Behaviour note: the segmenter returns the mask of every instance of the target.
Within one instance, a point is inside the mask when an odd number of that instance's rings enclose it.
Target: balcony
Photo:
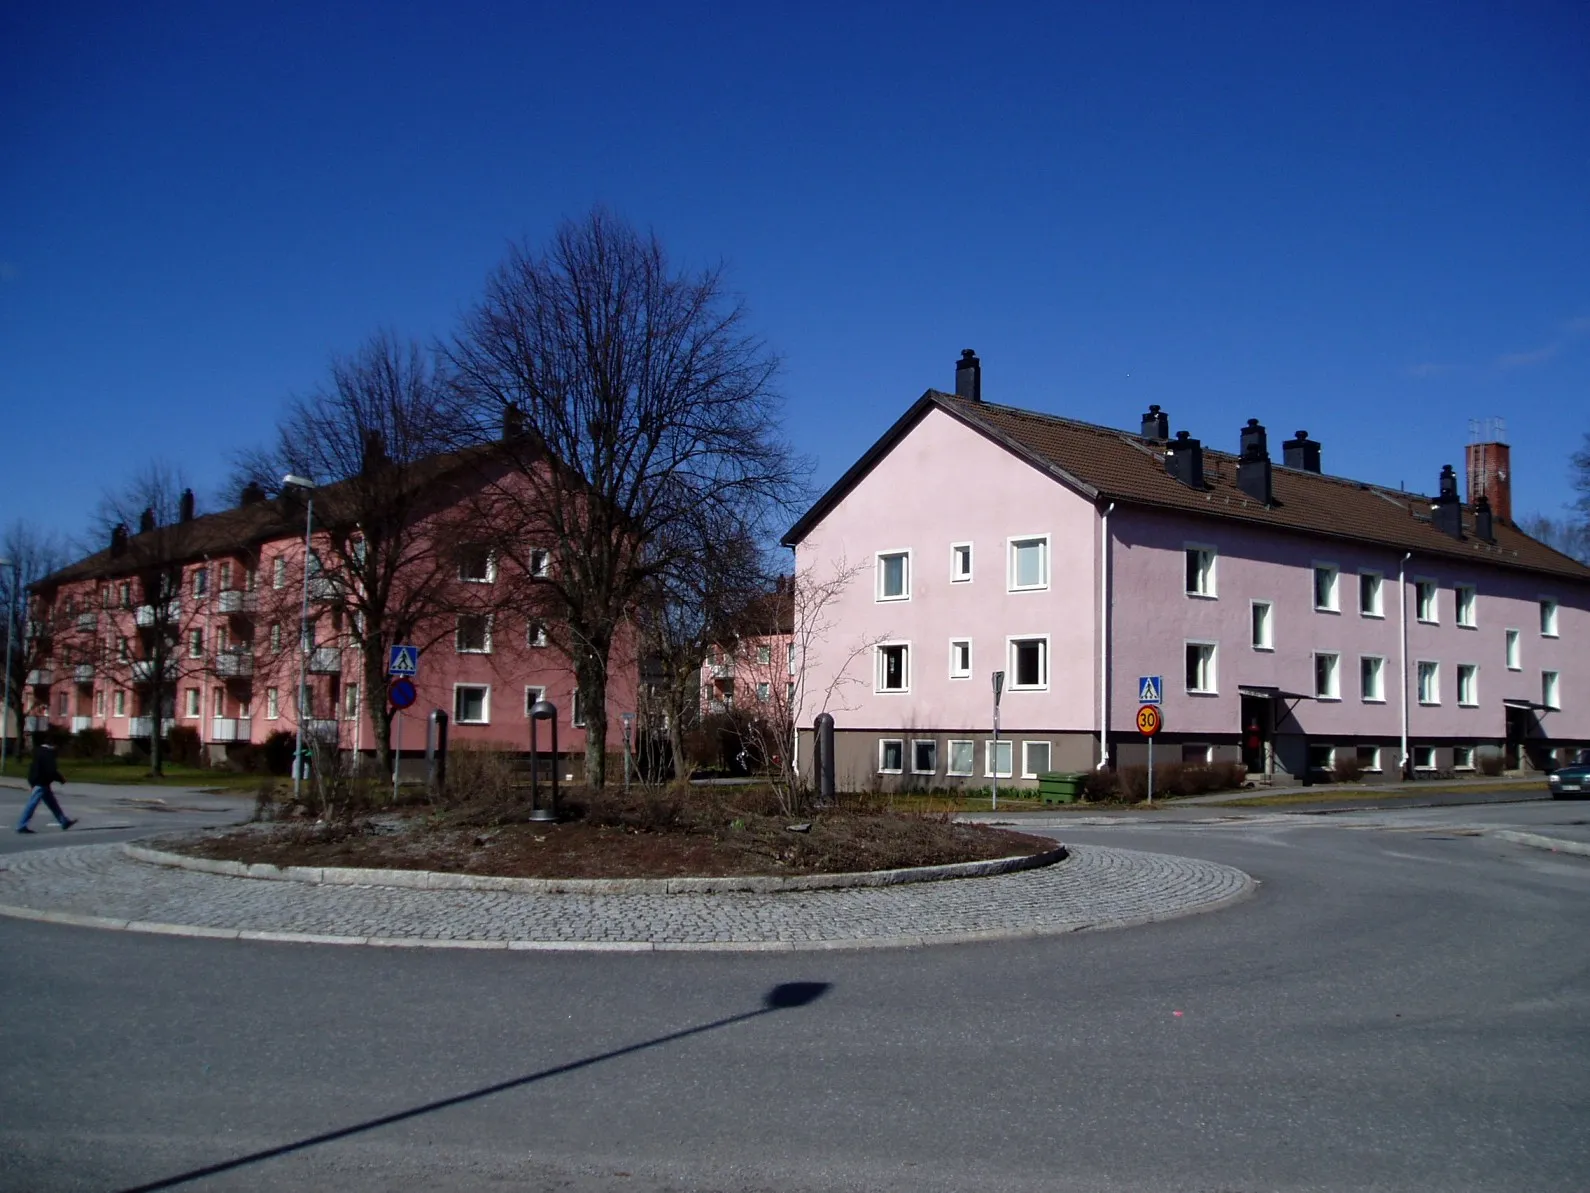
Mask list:
[[[339,736],[339,723],[333,719],[311,719],[306,722],[304,727],[306,735],[321,741],[336,742]]]
[[[46,668],[37,668],[28,673],[26,683],[33,686],[49,686],[53,681],[53,671]]]
[[[149,605],[143,605],[136,608],[134,615],[135,624],[140,628],[151,628],[155,625],[157,612],[156,607]],[[168,602],[163,611],[163,617],[166,624],[172,624],[180,619],[181,610],[180,601],[174,600]]]
[[[152,734],[153,718],[146,716],[128,718],[128,736],[134,738],[149,738]],[[161,737],[166,736],[176,723],[175,718],[161,718]]]
[[[217,742],[246,742],[251,739],[252,727],[252,718],[213,718],[211,740]]]
[[[309,598],[314,601],[330,601],[338,599],[342,594],[340,583],[335,577],[322,575],[309,578],[308,589]]]
[[[252,654],[237,650],[225,650],[217,653],[213,660],[213,670],[216,675],[225,678],[242,678],[251,677],[254,672],[254,660]]]
[[[75,734],[92,728],[94,719],[90,716],[73,716],[70,722],[71,732]]]
[[[35,733],[47,732],[50,728],[50,722],[48,717],[30,716],[24,720],[24,727],[26,732]]]
[[[73,666],[73,679],[76,684],[84,685],[93,683],[96,669],[94,663],[81,663]]]
[[[342,674],[342,650],[336,647],[316,647],[310,653],[308,660],[308,671],[315,674]]]
[[[706,664],[705,669],[708,678],[714,679],[733,678],[737,667],[733,660],[721,662],[710,662]]]
[[[134,684],[149,684],[155,676],[155,661],[145,659],[130,661],[130,674]],[[162,671],[165,680],[170,681],[176,679],[178,672],[178,665],[175,659],[167,659]]]
[[[98,615],[93,612],[85,612],[76,616],[75,626],[78,631],[92,632],[96,630],[98,625]]]
[[[234,589],[219,591],[217,599],[218,611],[225,614],[253,614],[258,608],[258,594]]]

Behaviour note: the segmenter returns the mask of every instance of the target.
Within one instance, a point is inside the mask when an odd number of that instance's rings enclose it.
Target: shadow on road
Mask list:
[[[152,1193],[338,1140],[490,1096],[610,1060],[780,1011],[806,1006],[824,995],[831,988],[828,982],[788,982],[773,987],[764,995],[762,1006],[752,1010],[471,1091],[272,1148],[192,1170],[150,1183],[125,1188],[121,1193]]]

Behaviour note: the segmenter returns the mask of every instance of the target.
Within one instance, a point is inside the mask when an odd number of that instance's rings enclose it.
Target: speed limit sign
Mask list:
[[[1152,737],[1161,729],[1163,719],[1160,709],[1153,705],[1144,705],[1139,708],[1136,718],[1137,729],[1146,737]]]

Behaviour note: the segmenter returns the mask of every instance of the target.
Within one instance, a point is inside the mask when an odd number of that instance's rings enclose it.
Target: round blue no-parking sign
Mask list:
[[[400,709],[407,708],[414,704],[417,697],[416,689],[412,681],[405,678],[397,680],[390,685],[389,692],[389,699],[393,707]]]

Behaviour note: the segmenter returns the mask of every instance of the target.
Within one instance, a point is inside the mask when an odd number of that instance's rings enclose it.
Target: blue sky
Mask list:
[[[100,492],[154,456],[181,462],[206,497],[226,478],[229,451],[265,438],[283,398],[317,383],[328,360],[383,326],[427,340],[448,334],[512,239],[543,240],[560,219],[602,203],[659,234],[681,264],[725,262],[758,330],[784,356],[789,434],[827,485],[927,386],[950,388],[960,348],[980,352],[986,398],[1126,427],[1153,401],[1208,444],[1231,450],[1247,417],[1264,420],[1276,444],[1300,427],[1323,442],[1326,471],[1430,491],[1442,463],[1460,464],[1471,417],[1505,416],[1513,449],[1516,510],[1556,513],[1569,497],[1568,456],[1590,428],[1590,12],[1575,3],[977,5],[494,5],[440,4],[9,5],[0,16],[0,404],[8,467],[0,472],[0,523],[19,517],[79,534]]]

